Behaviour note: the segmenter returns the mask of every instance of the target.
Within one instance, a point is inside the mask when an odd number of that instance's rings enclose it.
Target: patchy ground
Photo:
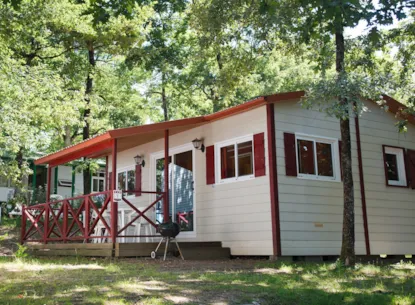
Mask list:
[[[17,225],[18,221],[15,219],[11,219],[3,218],[2,221],[2,225],[0,225],[0,256],[11,256],[17,249],[17,245],[20,234],[19,228]]]
[[[359,265],[353,270],[347,270],[334,264],[287,264],[248,260],[238,260],[213,262],[184,262],[175,259],[167,262],[144,260],[122,260],[71,258],[27,258],[23,260],[12,258],[0,258],[0,304],[230,304],[415,304],[415,266],[411,264],[397,264],[389,266]]]
[[[343,304],[415,304],[415,265],[408,263],[380,266],[362,264],[351,270],[334,264],[269,262],[265,260],[191,261],[173,259],[165,262],[146,259],[90,259],[73,257],[69,258],[28,258],[20,259],[10,256],[0,258],[0,304],[160,304]],[[7,254],[12,238],[2,240],[1,251]],[[8,235],[12,236],[9,231],[17,230],[10,225]]]

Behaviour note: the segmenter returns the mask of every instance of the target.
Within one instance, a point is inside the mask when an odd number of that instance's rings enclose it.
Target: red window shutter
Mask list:
[[[140,165],[136,165],[135,170],[135,191],[136,189],[137,193],[135,193],[135,197],[143,195],[142,194],[141,192],[142,188],[142,166]]]
[[[254,157],[255,163],[254,161],[255,167],[255,177],[265,176],[266,172],[265,167],[265,156],[264,137],[264,133],[254,134]]]
[[[340,140],[338,141],[339,149],[339,154],[340,170],[340,179],[343,180],[343,176],[342,161],[342,141]]]
[[[107,190],[111,190],[112,184],[112,172],[110,172],[109,171],[108,176],[107,182],[108,182],[107,186]]]
[[[295,134],[291,133],[284,133],[284,143],[285,159],[286,175],[289,176],[297,176],[297,167],[295,143]]]
[[[214,147],[213,145],[211,146],[206,147],[206,183],[207,185],[214,184],[215,182],[215,158]]]
[[[409,181],[408,186],[412,188],[413,189],[415,189],[415,150],[412,150],[408,149],[407,152],[406,156],[406,160],[407,176],[408,174],[407,180]]]

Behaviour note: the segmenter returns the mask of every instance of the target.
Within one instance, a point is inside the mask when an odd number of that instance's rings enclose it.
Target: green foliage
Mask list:
[[[17,249],[14,253],[14,256],[19,259],[23,259],[27,257],[28,257],[29,254],[27,252],[28,248],[25,246],[18,243],[16,243],[17,247]]]

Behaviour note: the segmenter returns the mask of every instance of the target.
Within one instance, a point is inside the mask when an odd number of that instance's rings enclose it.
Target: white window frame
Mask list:
[[[126,192],[124,197],[129,198],[135,197],[135,194],[128,194],[128,171],[135,171],[136,169],[135,165],[129,165],[131,166],[120,168],[122,169],[117,169],[116,182],[116,187],[118,190],[118,177],[119,173],[121,173],[125,172],[126,176],[126,181],[125,179],[126,186],[125,184],[126,190],[125,190]]]
[[[404,149],[402,148],[392,147],[388,146],[384,146],[385,160],[385,164],[386,162],[386,154],[396,155],[397,161],[398,173],[399,179],[398,181],[392,180],[388,180],[387,172],[385,172],[386,178],[389,186],[402,186],[406,187],[407,185],[407,181],[405,164],[404,153]]]
[[[295,148],[296,152],[297,174],[297,178],[301,179],[305,179],[321,181],[337,182],[341,182],[340,175],[341,177],[340,170],[339,150],[338,139],[305,134],[301,133],[295,133]],[[298,140],[304,140],[313,142],[314,157],[315,173],[317,173],[313,175],[300,173],[298,146]],[[330,144],[332,151],[333,173],[333,177],[323,176],[318,176],[318,170],[317,155],[316,142]]]
[[[214,148],[215,146],[215,180],[216,184],[232,183],[233,182],[250,180],[255,178],[255,162],[254,143],[253,134],[235,138],[221,142],[215,143]],[[238,144],[242,143],[252,141],[252,175],[239,176],[238,170],[239,171],[237,162],[238,158],[238,152],[237,148]],[[221,176],[221,148],[231,145],[234,145],[235,153],[235,177],[222,179]]]
[[[104,190],[105,192],[106,188],[106,178],[107,178],[105,173],[105,169],[98,169],[96,174],[100,173],[104,173],[104,175],[103,177],[97,176],[93,174],[92,173],[91,180],[91,187],[92,193],[99,193],[99,189],[98,191],[94,191],[93,188],[93,181],[96,180],[98,181],[98,189],[99,187],[99,181],[103,180]]]

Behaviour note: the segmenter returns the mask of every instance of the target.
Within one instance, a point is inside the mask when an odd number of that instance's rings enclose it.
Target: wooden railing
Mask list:
[[[103,192],[90,194],[67,199],[29,206],[23,206],[22,213],[21,238],[21,243],[32,242],[40,242],[44,243],[55,242],[111,242],[116,243],[117,239],[130,237],[132,238],[151,237],[160,236],[155,234],[149,234],[145,235],[139,234],[126,235],[125,233],[128,227],[133,226],[141,217],[153,228],[153,232],[156,232],[157,224],[145,214],[165,197],[164,192],[150,192],[140,191],[144,194],[155,194],[157,198],[146,208],[141,211],[123,195],[122,200],[131,210],[136,215],[129,222],[122,227],[118,224],[118,202],[114,200],[112,191],[105,191]],[[128,191],[128,193],[137,193],[134,191]]]

